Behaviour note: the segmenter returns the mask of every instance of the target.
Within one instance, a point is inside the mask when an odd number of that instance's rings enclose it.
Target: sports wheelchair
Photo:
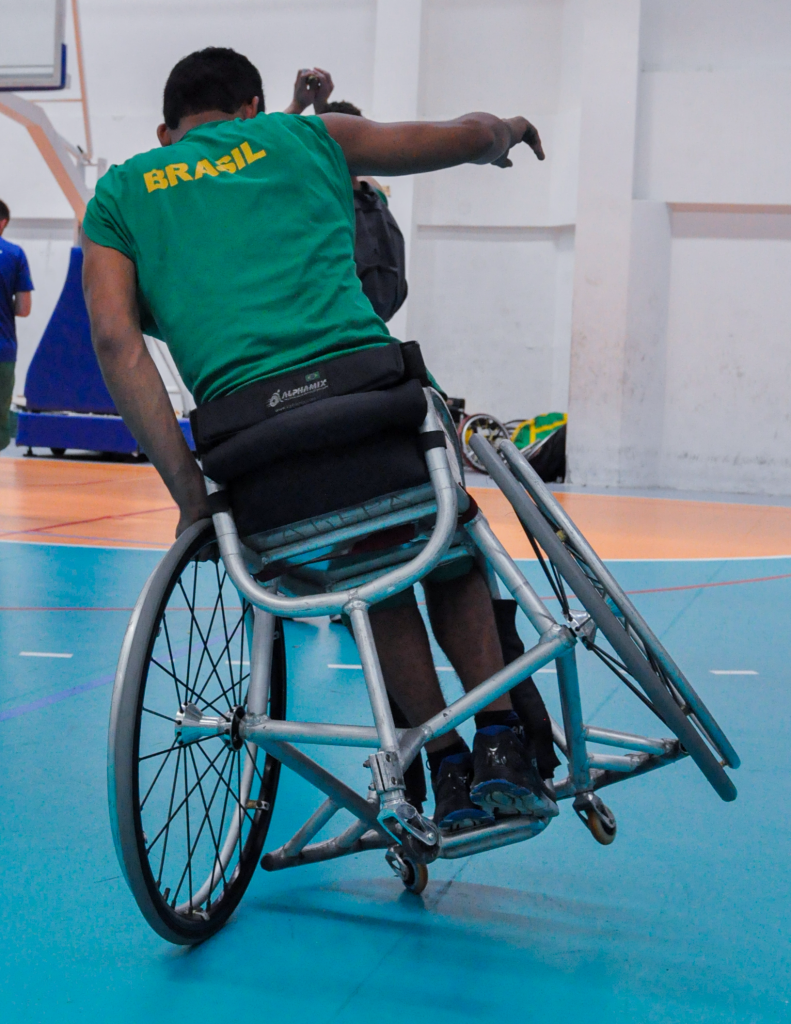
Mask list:
[[[722,800],[733,801],[737,792],[723,767],[737,768],[740,760],[714,718],[603,563],[515,446],[507,439],[495,449],[481,436],[472,437],[475,454],[512,505],[551,586],[562,615],[557,619],[504,548],[464,488],[456,432],[441,397],[424,381],[419,385],[422,421],[415,433],[426,480],[345,507],[251,533],[238,527],[244,516],[232,483],[225,485],[204,464],[213,517],[196,523],[178,539],[149,578],[134,609],[122,646],[112,701],[108,766],[110,814],[118,859],[141,912],[160,936],[177,944],[196,944],[220,930],[238,904],[258,863],[269,872],[379,849],[407,890],[422,892],[433,860],[464,857],[534,838],[550,819],[525,816],[503,817],[491,825],[444,835],[406,799],[404,772],[430,739],[449,731],[554,661],[563,721],[551,721],[553,743],[568,764],[567,775],[553,784],[557,800],[572,799],[573,808],[598,842],[609,845],[616,837],[616,819],[598,794],[605,787],[691,757]],[[439,566],[473,555],[497,599],[503,586],[536,632],[535,644],[486,681],[416,728],[395,727],[369,619],[370,606],[413,585]],[[288,720],[285,631],[288,620],[341,614],[349,617],[371,706],[372,726]],[[578,644],[594,653],[661,722],[669,735],[657,738],[584,724],[576,659]],[[263,854],[283,765],[314,786],[324,801],[286,843]],[[369,749],[370,786],[361,795],[304,752],[324,745]],[[358,543],[382,531],[410,526],[409,540],[385,551]],[[341,809],[354,819],[330,838],[316,839]],[[589,743],[618,752],[593,752]]]

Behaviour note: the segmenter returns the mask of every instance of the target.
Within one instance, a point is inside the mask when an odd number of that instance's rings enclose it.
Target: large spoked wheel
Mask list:
[[[213,524],[209,519],[194,525],[179,538],[149,579],[135,609],[126,634],[116,676],[110,730],[108,772],[110,811],[117,854],[140,910],[159,935],[177,944],[195,944],[218,932],[238,904],[260,858],[274,806],[281,763],[249,744],[238,749],[220,737],[204,737],[182,744],[176,733],[176,714],[189,703],[208,716],[233,715],[236,708],[260,711],[250,687],[250,644],[253,620],[252,606],[241,599],[219,560]],[[282,624],[275,623],[268,714],[278,719],[286,717],[286,671]]]

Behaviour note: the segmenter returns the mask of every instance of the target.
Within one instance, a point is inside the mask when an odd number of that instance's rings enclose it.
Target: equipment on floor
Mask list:
[[[136,605],[123,643],[113,694],[108,758],[110,815],[119,862],[140,910],[159,935],[177,944],[198,944],[222,928],[240,901],[259,862],[270,872],[379,849],[405,888],[417,894],[426,887],[431,862],[469,856],[536,837],[547,828],[558,801],[568,800],[596,841],[607,846],[616,838],[616,818],[598,794],[604,788],[691,757],[723,801],[737,796],[724,767],[738,768],[739,759],[714,718],[603,563],[513,443],[506,438],[496,449],[478,432],[469,440],[473,452],[509,501],[535,551],[555,599],[543,600],[503,547],[465,489],[455,427],[437,392],[425,387],[425,415],[417,433],[426,481],[240,538],[238,524],[262,510],[239,504],[246,476],[225,478],[220,441],[203,459],[224,482],[206,477],[212,515],[183,532],[149,579]],[[497,601],[503,585],[536,633],[528,651],[512,636],[506,667],[417,728],[395,728],[368,614],[370,606],[471,555],[477,560]],[[555,665],[563,721],[548,720],[556,749],[569,765],[565,777],[551,784],[553,812],[502,816],[477,827],[444,833],[408,801],[403,772],[431,738],[443,735],[547,666]],[[350,618],[370,702],[374,725],[288,720],[284,632],[287,621],[342,613]],[[261,457],[261,436],[277,435],[293,459],[264,465],[264,483],[291,468],[296,486],[315,472],[312,418],[324,423],[322,459],[353,458],[348,446],[338,448],[328,409],[333,401],[345,410],[341,434],[349,431],[351,405],[369,406],[369,393],[326,399],[248,427],[251,458]],[[608,668],[660,724],[655,736],[585,724],[576,654],[582,648]],[[317,790],[316,810],[287,842],[262,854],[284,766]],[[350,769],[358,772],[363,747],[371,782],[359,793],[304,752],[304,746],[351,748]],[[404,539],[388,551],[362,540],[396,526]],[[310,707],[309,687],[324,683],[313,674],[295,680],[300,708]],[[381,469],[382,432],[366,455],[372,473]],[[341,810],[351,815],[331,838],[319,837]],[[286,416],[306,428],[303,440],[284,431]],[[361,462],[353,486],[366,484]]]
[[[25,408],[19,411],[16,445],[32,448],[46,447],[59,455],[70,449],[107,453],[140,454],[139,446],[119,415],[103,380],[91,341],[89,320],[82,289],[82,249],[73,246],[65,283],[57,304],[29,366],[25,383]],[[180,418],[179,423],[189,446],[194,447],[188,418]]]
[[[521,451],[543,482],[564,482],[566,467],[566,436],[567,414],[554,412],[537,416],[532,419],[517,419],[503,423],[495,417],[484,413],[473,414],[461,420],[458,430],[463,456],[467,465],[477,472],[486,473],[486,468],[475,452],[471,443],[473,436],[479,434],[497,449],[500,443],[509,439]]]

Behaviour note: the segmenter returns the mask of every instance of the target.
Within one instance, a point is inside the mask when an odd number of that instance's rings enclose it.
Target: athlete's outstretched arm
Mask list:
[[[124,421],[163,479],[180,510],[177,535],[194,522],[209,515],[203,477],[178,425],[166,388],[145,343],[141,329],[136,294],[136,274],[134,264],[120,252],[94,243],[83,234],[83,286],[91,324],[92,341],[106,385]]]
[[[354,175],[400,175],[433,171],[466,163],[493,164],[502,167],[512,166],[508,154],[512,147],[523,142],[531,148],[539,160],[545,159],[540,138],[534,126],[521,116],[503,120],[491,114],[475,112],[447,122],[415,122],[381,123],[350,115],[332,113],[321,115],[329,133],[343,150],[350,172]]]

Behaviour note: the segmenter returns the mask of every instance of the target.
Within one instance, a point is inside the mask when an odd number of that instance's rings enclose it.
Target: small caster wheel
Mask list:
[[[592,793],[582,793],[576,797],[573,807],[578,816],[588,829],[596,841],[603,845],[609,845],[615,840],[617,832],[617,826],[614,814],[603,802],[599,797]]]
[[[421,894],[425,889],[429,879],[428,868],[426,864],[416,862],[405,856],[399,849],[391,848],[386,855],[386,860],[396,875],[402,882],[406,890],[415,894]]]
[[[404,884],[405,889],[418,895],[425,889],[428,884],[428,867],[424,864],[414,864],[409,859],[406,863],[408,877],[400,879]]]
[[[596,841],[602,845],[609,845],[614,842],[617,832],[617,825],[614,818],[608,808],[604,805],[610,816],[612,824],[608,823],[595,812],[589,814],[586,823],[589,830]]]

